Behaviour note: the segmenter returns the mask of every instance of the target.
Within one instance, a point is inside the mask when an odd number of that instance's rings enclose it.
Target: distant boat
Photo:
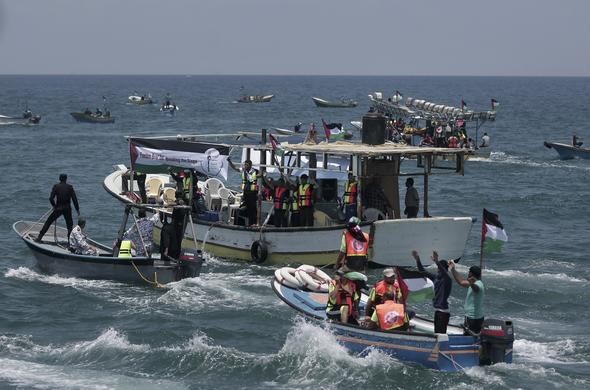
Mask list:
[[[20,117],[16,117],[0,115],[0,125],[28,125],[39,124],[41,117],[37,115],[33,115],[31,111],[27,109]]]
[[[135,104],[140,105],[149,104],[153,104],[153,101],[150,94],[143,95],[139,95],[135,94],[128,97],[129,102]]]
[[[575,146],[562,143],[550,142],[545,141],[544,146],[550,149],[553,148],[558,154],[560,159],[564,160],[577,158],[586,159],[590,159],[590,148],[582,148],[580,142],[579,146]]]
[[[169,102],[164,103],[160,108],[160,111],[164,114],[172,116],[176,113],[175,112],[179,110],[179,107],[175,104],[168,101]]]
[[[105,111],[105,113],[93,113],[89,111],[84,112],[71,112],[70,114],[75,120],[79,122],[96,123],[115,123],[115,118],[111,116],[109,111]]]
[[[242,95],[237,101],[241,103],[255,103],[266,102],[270,102],[274,95],[270,94],[272,95]]]
[[[343,108],[356,107],[358,104],[358,102],[351,99],[345,99],[343,98],[339,100],[327,100],[320,98],[316,97],[312,97],[312,99],[316,105],[316,106],[320,107],[339,108]]]

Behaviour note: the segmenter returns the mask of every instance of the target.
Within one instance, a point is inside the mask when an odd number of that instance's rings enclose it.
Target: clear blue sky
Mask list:
[[[61,0],[0,0],[0,74],[233,74],[294,75],[525,75],[590,76],[590,0],[402,0]]]

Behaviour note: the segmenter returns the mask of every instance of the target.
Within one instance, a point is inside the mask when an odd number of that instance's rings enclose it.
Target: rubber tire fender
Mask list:
[[[251,259],[256,263],[262,263],[267,260],[268,254],[268,250],[266,246],[262,241],[258,240],[253,242],[250,249]]]

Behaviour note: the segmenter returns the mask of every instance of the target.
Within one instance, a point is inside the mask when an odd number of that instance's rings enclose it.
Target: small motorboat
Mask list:
[[[317,97],[312,97],[312,99],[316,105],[316,106],[320,107],[337,108],[345,108],[356,107],[358,104],[358,102],[354,100],[341,98],[340,100],[328,100]]]
[[[19,118],[19,116],[15,117],[11,116],[0,115],[0,125],[32,125],[39,124],[42,116],[33,115],[31,111],[27,108]]]
[[[253,103],[270,102],[274,96],[273,94],[269,95],[242,95],[237,101],[241,103]]]
[[[36,263],[40,270],[49,274],[57,274],[68,277],[74,277],[92,279],[104,279],[128,282],[146,282],[157,286],[189,277],[195,277],[199,275],[203,260],[200,251],[193,249],[184,249],[177,260],[165,262],[156,254],[146,257],[118,257],[112,248],[90,239],[86,240],[91,247],[95,249],[98,255],[86,255],[73,253],[68,247],[67,229],[60,227],[50,228],[43,238],[41,242],[34,241],[42,227],[41,222],[20,221],[13,223],[13,229],[25,243],[33,253]],[[137,207],[129,205],[126,208],[126,215],[120,235],[124,230],[130,207]]]
[[[153,102],[152,98],[150,94],[146,94],[142,95],[135,94],[128,97],[128,99],[130,103],[138,105],[153,104]]]
[[[164,114],[172,116],[179,110],[179,108],[176,104],[169,102],[167,102],[160,107],[160,111]]]
[[[581,147],[581,143],[575,142],[577,146],[561,143],[544,141],[544,146],[550,149],[554,149],[558,154],[560,159],[563,160],[578,158],[583,159],[590,159],[590,148],[585,148]]]
[[[272,288],[278,297],[294,309],[308,317],[325,322],[337,341],[351,351],[363,355],[374,349],[394,357],[403,362],[417,364],[440,371],[457,371],[476,366],[499,363],[512,363],[514,332],[512,322],[504,320],[486,319],[480,335],[465,335],[463,327],[448,325],[446,334],[435,334],[433,321],[416,316],[410,320],[409,330],[399,331],[385,331],[332,321],[327,319],[325,312],[328,295],[325,288],[320,288],[325,285],[316,275],[306,276],[298,269],[285,267],[275,272],[275,277],[271,283]],[[301,287],[303,278],[315,280],[314,291],[310,291]],[[368,297],[362,293],[360,309],[362,313]],[[315,289],[315,284],[321,286]]]
[[[105,109],[105,112],[99,112],[93,113],[89,111],[79,112],[71,112],[70,114],[75,120],[79,122],[96,123],[115,123],[115,118],[111,116],[109,111]]]

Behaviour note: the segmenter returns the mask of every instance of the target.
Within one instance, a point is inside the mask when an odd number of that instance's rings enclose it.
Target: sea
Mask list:
[[[468,389],[590,389],[590,269],[588,265],[590,194],[590,160],[562,161],[542,143],[547,140],[569,143],[574,132],[590,145],[590,78],[512,77],[199,76],[38,76],[0,76],[0,115],[18,115],[27,107],[43,118],[38,126],[0,126],[1,189],[0,236],[0,388],[29,389]],[[300,121],[306,130],[311,122],[340,122],[351,130],[350,121],[359,121],[369,108],[367,95],[377,90],[390,97],[397,90],[407,96],[460,107],[462,99],[470,110],[489,110],[491,97],[499,102],[497,121],[485,123],[479,131],[491,135],[491,157],[469,159],[465,165],[465,174],[432,176],[429,189],[430,215],[476,217],[459,269],[464,274],[470,265],[479,264],[482,209],[497,213],[509,238],[500,251],[485,254],[483,277],[486,286],[485,317],[510,319],[515,323],[514,363],[444,373],[404,363],[373,350],[363,357],[348,353],[322,324],[304,318],[277,298],[270,286],[275,268],[207,256],[201,276],[170,284],[163,288],[43,274],[36,266],[32,254],[11,228],[18,219],[37,221],[50,209],[48,196],[60,173],[66,173],[78,196],[82,215],[87,218],[87,232],[93,239],[112,244],[122,218],[122,206],[103,189],[102,182],[116,164],[129,164],[126,135],[210,134],[292,127]],[[101,108],[106,104],[117,121],[113,124],[76,123],[69,112]],[[311,100],[312,95],[332,99],[343,97],[359,100],[358,108],[320,110]],[[451,322],[461,323],[465,290],[455,284],[450,298]],[[259,104],[235,103],[241,92],[276,95],[271,102]],[[158,109],[168,93],[180,109],[173,118],[162,114]],[[128,104],[128,95],[150,93],[157,104],[142,106]],[[417,313],[433,316],[430,301],[412,307]],[[379,280],[380,270],[369,271],[370,282]],[[416,180],[420,194],[422,180]]]

